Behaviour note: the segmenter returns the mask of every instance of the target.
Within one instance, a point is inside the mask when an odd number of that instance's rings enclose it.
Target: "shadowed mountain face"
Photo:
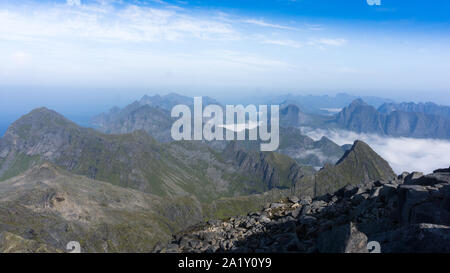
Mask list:
[[[390,111],[387,114],[381,113],[372,106],[365,103],[361,100],[356,100],[345,108],[336,116],[335,120],[328,122],[328,126],[338,125],[337,127],[361,133],[375,133],[381,135],[385,135],[397,137],[433,138],[450,139],[450,119],[442,116],[432,115],[418,112]]]
[[[280,105],[280,126],[287,127],[297,127],[301,126],[316,127],[321,127],[326,122],[332,119],[332,117],[315,114],[311,113],[307,113],[303,111],[304,108],[295,103],[287,101]]]
[[[103,113],[92,118],[91,123],[96,129],[104,133],[113,134],[124,134],[139,130],[143,130],[160,142],[168,142],[172,141],[171,134],[171,129],[172,123],[176,120],[171,118],[171,111],[174,106],[181,104],[193,107],[193,98],[173,93],[163,96],[158,95],[152,96],[145,96],[122,109],[115,107],[111,109],[108,113]],[[208,97],[203,97],[203,105],[215,104],[220,105],[217,101]]]
[[[378,108],[379,113],[388,114],[395,111],[410,112],[420,113],[439,116],[450,118],[450,106],[442,106],[431,102],[423,103],[404,102],[402,103],[385,103]]]
[[[148,105],[142,105],[138,102],[134,102],[123,109],[115,108],[111,109],[109,113],[103,113],[93,118],[91,122],[96,129],[104,133],[111,134],[121,134],[130,133],[139,130],[143,130],[151,135],[152,137],[161,142],[170,142],[172,139],[170,134],[171,130],[172,122],[169,111],[161,108]]]
[[[362,99],[374,107],[379,107],[385,103],[393,103],[393,100],[383,98],[368,96],[356,96],[344,93],[340,93],[334,96],[322,95],[294,95],[290,94],[286,95],[281,95],[269,97],[254,98],[251,103],[260,104],[266,104],[295,105],[305,113],[327,115],[345,107],[358,98]]]

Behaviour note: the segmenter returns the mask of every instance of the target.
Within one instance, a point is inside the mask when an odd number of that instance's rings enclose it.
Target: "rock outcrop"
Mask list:
[[[409,174],[404,174],[390,181],[377,181],[355,185],[347,185],[333,194],[328,194],[312,199],[308,197],[301,199],[294,197],[268,204],[264,210],[252,213],[245,216],[232,218],[222,221],[210,221],[203,225],[194,227],[182,233],[175,235],[169,245],[160,245],[155,250],[159,252],[235,252],[239,253],[278,252],[305,252],[309,253],[326,252],[369,252],[374,250],[368,244],[379,244],[381,253],[402,252],[450,252],[450,169],[441,169],[432,174],[411,179],[405,184],[405,177]]]

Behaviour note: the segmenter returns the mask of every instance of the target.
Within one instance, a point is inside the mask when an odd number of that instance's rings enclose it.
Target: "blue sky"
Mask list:
[[[168,1],[110,1],[106,0],[32,1],[18,1],[2,0],[0,4],[0,117],[10,115],[15,116],[35,106],[47,105],[63,112],[67,109],[83,110],[87,114],[116,104],[123,105],[145,94],[176,92],[219,97],[277,93],[329,94],[346,92],[358,95],[377,95],[402,100],[424,101],[428,100],[450,105],[449,87],[450,83],[450,1],[443,0],[427,1],[381,0],[381,5],[368,5],[366,0],[283,0],[261,1],[254,0]]]

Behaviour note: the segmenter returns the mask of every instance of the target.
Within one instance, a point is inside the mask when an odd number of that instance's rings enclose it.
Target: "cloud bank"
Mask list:
[[[431,139],[399,138],[387,137],[371,134],[361,134],[353,132],[341,130],[327,130],[302,128],[303,132],[312,138],[316,140],[320,139],[323,135],[340,145],[351,144],[358,139],[363,141],[370,145],[378,154],[388,161],[395,172],[399,174],[405,171],[411,172],[414,171],[420,171],[426,173],[430,173],[436,169],[450,166],[450,141]]]

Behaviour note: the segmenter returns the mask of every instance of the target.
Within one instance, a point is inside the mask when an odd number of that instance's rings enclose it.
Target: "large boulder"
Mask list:
[[[368,253],[367,246],[367,236],[363,233],[358,230],[356,226],[352,223],[348,223],[340,226],[334,227],[330,231],[324,232],[319,234],[317,241],[318,247],[318,251],[322,253]]]
[[[450,228],[446,226],[430,224],[425,224],[421,224],[405,225],[398,229],[373,236],[369,239],[380,243],[382,253],[446,253],[450,252]]]

